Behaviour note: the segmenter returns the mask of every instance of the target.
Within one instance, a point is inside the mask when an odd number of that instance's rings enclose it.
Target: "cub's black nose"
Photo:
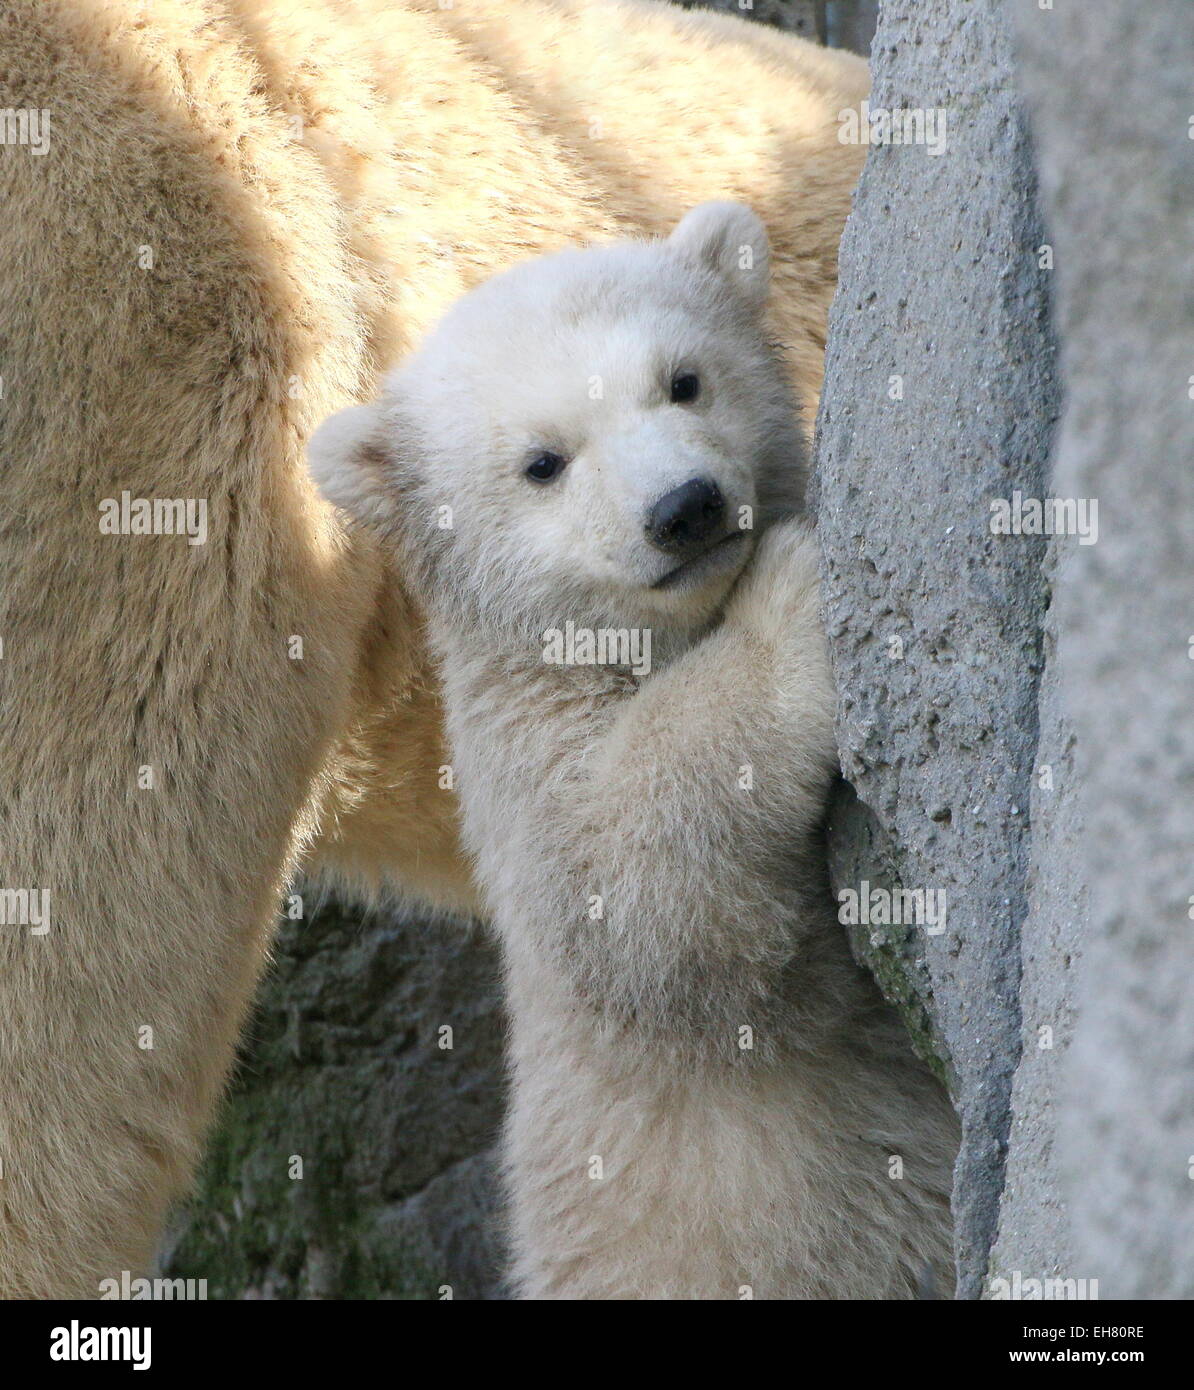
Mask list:
[[[645,529],[651,543],[669,554],[683,553],[722,525],[725,512],[724,498],[716,484],[704,478],[692,478],[659,499],[650,510]]]

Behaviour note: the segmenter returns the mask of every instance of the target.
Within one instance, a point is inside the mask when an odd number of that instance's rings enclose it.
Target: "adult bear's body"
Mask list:
[[[458,292],[519,257],[592,237],[662,230],[707,197],[741,197],[765,217],[775,246],[775,322],[811,420],[838,241],[862,151],[837,143],[837,112],[865,94],[865,64],[737,21],[612,0],[470,0],[447,9],[382,0],[243,0],[223,6],[190,0],[6,0],[0,37],[4,107],[50,112],[47,152],[8,142],[0,152],[0,371],[4,376],[0,486],[0,890],[49,893],[49,932],[0,925],[0,1296],[96,1296],[99,1280],[147,1263],[166,1203],[183,1188],[212,1113],[268,942],[279,892],[305,849],[323,865],[357,877],[388,876],[437,904],[473,906],[450,795],[440,789],[441,716],[415,610],[366,541],[347,538],[307,481],[302,452],[310,429],[335,408],[373,393],[377,369],[402,355]],[[132,498],[206,500],[208,540],[100,533],[100,503],[128,492]]]

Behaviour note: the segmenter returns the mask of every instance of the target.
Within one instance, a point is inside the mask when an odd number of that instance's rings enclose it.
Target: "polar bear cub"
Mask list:
[[[901,1026],[851,959],[831,904],[819,827],[835,764],[832,687],[818,611],[815,541],[799,515],[805,470],[794,405],[763,325],[770,257],[762,223],[741,205],[714,202],[694,209],[668,239],[569,251],[518,266],[467,294],[388,382],[381,401],[333,416],[311,442],[311,466],[326,496],[393,546],[423,608],[442,676],[464,838],[503,946],[511,1021],[512,1103],[505,1136],[514,1284],[522,1296],[558,1298],[904,1297],[952,1287],[948,1193],[957,1138],[953,1114],[935,1082],[912,1056]]]

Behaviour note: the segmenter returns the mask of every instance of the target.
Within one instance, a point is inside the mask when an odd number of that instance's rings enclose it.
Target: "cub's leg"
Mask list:
[[[667,1034],[732,1026],[776,994],[782,968],[793,954],[796,870],[793,851],[810,853],[836,763],[833,729],[834,691],[818,609],[817,542],[804,523],[791,522],[770,529],[732,597],[720,627],[646,682],[610,719],[606,710],[594,710],[594,744],[562,783],[545,779],[559,831],[548,865],[558,901],[558,951],[584,997],[606,1013]],[[606,925],[594,928],[585,906],[592,895],[600,897]]]

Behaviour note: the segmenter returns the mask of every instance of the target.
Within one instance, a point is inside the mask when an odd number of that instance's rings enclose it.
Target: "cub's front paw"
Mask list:
[[[820,798],[837,766],[834,718],[836,695],[830,667],[828,641],[820,617],[819,544],[811,525],[800,520],[776,525],[765,534],[725,613],[727,627],[747,634],[756,671],[774,693],[792,783],[817,788],[815,799]]]
[[[807,521],[793,519],[771,526],[762,537],[746,570],[739,582],[726,613],[727,621],[746,625],[763,637],[789,645],[796,632],[808,636],[813,630],[820,635],[819,547],[814,530]]]

